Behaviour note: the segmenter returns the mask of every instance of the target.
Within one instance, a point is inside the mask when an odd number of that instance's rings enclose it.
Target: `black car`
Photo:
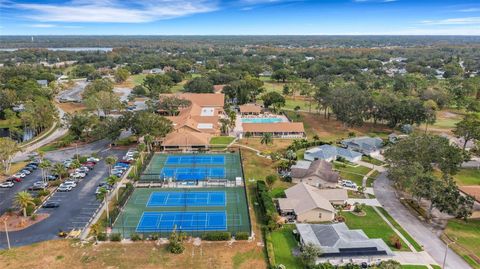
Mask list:
[[[35,169],[34,168],[30,166],[26,166],[22,169],[27,170],[31,172]]]
[[[34,186],[36,185],[29,187],[28,190],[30,191],[34,191],[45,190],[45,187],[41,186]]]
[[[25,166],[28,167],[34,170],[36,170],[38,167],[38,165],[33,164],[29,164]]]
[[[57,202],[47,202],[41,207],[44,208],[57,208],[61,205]]]
[[[50,175],[48,175],[47,178],[48,181],[53,181],[58,179],[60,177],[58,175],[54,174]]]

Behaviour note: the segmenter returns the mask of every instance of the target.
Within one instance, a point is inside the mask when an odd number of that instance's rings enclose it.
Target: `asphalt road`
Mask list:
[[[50,213],[48,218],[23,230],[9,233],[12,246],[19,246],[52,239],[56,238],[59,230],[69,230],[84,227],[97,208],[100,203],[96,199],[94,192],[99,183],[108,176],[108,168],[102,159],[95,167],[71,192],[61,193],[54,193],[49,200],[60,202],[60,207],[55,209],[41,209],[36,213]],[[105,141],[99,141],[80,148],[52,152],[48,153],[45,157],[53,161],[61,161],[67,158],[71,158],[75,152],[86,155],[95,152],[100,151],[99,156],[102,158],[112,154],[117,155],[120,159],[124,154],[126,150],[108,150]],[[2,193],[2,203],[0,209],[3,213],[7,208],[11,207],[12,199],[16,192],[20,191],[29,187],[36,178],[32,177],[16,186]],[[7,246],[5,233],[0,233],[0,248],[6,248]],[[40,173],[39,169],[35,172]]]
[[[71,89],[61,92],[57,97],[58,100],[63,101],[79,102],[83,101],[81,95],[88,83],[84,80],[80,80],[75,82],[75,84]]]
[[[446,249],[446,245],[439,237],[439,231],[433,229],[419,220],[407,209],[399,201],[396,196],[390,180],[387,177],[384,171],[377,179],[374,184],[374,192],[377,199],[391,216],[420,244],[424,247],[425,251],[429,253],[438,264],[442,265]],[[466,262],[453,251],[449,249],[445,268],[458,269],[471,268]]]

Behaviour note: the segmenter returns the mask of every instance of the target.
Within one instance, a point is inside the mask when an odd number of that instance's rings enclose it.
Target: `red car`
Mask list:
[[[22,182],[22,178],[18,177],[11,177],[7,179],[7,181],[18,182]]]
[[[91,170],[94,168],[95,164],[94,162],[87,162],[83,163],[83,166],[87,167]]]

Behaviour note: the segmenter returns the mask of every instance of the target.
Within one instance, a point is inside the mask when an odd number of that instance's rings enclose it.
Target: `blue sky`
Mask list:
[[[91,35],[266,35],[363,35],[367,34],[382,35],[480,35],[480,0],[459,0],[319,0],[315,1],[303,0],[147,0],[140,1],[110,0],[71,0],[67,1],[55,0],[0,0],[0,35]]]

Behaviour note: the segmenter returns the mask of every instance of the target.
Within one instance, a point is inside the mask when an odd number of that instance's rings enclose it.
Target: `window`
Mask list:
[[[319,217],[321,220],[322,216],[322,213],[319,213]]]

